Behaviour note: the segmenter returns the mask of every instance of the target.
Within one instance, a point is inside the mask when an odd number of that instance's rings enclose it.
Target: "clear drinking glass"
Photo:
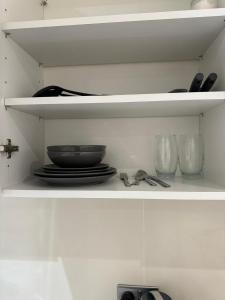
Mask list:
[[[174,177],[177,169],[178,161],[178,152],[177,147],[176,136],[174,135],[157,135],[155,138],[155,168],[156,172],[159,177],[170,178]]]
[[[192,177],[201,176],[203,171],[204,157],[204,146],[203,139],[201,135],[182,135],[178,137],[179,158],[179,162],[181,173],[186,177]]]
[[[218,0],[193,0],[191,3],[192,10],[193,9],[202,9],[217,8],[218,6]]]

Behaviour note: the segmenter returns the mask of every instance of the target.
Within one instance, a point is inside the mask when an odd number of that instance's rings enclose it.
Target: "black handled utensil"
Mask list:
[[[189,91],[186,89],[175,89],[169,92],[170,93],[185,93]]]
[[[199,92],[201,88],[202,83],[204,79],[204,77],[203,73],[197,73],[192,82],[191,85],[189,92]]]
[[[86,93],[75,91],[70,90],[62,88],[63,87],[55,86],[48,86],[44,88],[43,88],[34,94],[33,97],[50,97],[67,96],[95,96],[95,94]]]
[[[211,90],[215,83],[218,77],[216,73],[211,73],[207,78],[203,84],[200,90],[202,92],[207,92]]]

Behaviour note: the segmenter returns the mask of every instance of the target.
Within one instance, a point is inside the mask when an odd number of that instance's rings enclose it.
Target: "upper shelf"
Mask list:
[[[37,98],[9,98],[4,100],[4,105],[20,111],[32,114],[46,119],[73,118],[103,118],[126,117],[148,117],[181,116],[198,115],[205,112],[222,103],[225,101],[225,92],[208,92],[204,93],[201,92],[197,93],[174,93],[152,94],[122,95],[100,96],[76,97],[59,97]]]
[[[204,54],[207,49],[219,33],[224,28],[225,8],[219,8],[217,9],[176,11],[152,13],[89,17],[63,19],[30,21],[22,22],[11,22],[3,25],[3,31],[7,34],[39,62],[46,66],[78,65],[148,62],[157,61],[188,60],[197,59]]]

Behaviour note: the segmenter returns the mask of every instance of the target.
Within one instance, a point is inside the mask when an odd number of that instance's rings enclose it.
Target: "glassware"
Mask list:
[[[216,0],[193,0],[191,4],[192,9],[204,9],[217,8],[218,6],[218,1]]]
[[[178,152],[177,147],[176,136],[174,135],[157,135],[155,138],[155,168],[156,172],[159,177],[167,178],[171,178],[175,176],[178,164]]]
[[[180,168],[182,175],[186,176],[187,177],[193,177],[200,176],[202,175],[204,160],[204,146],[203,139],[201,135],[181,135],[178,140],[179,156],[179,162]]]

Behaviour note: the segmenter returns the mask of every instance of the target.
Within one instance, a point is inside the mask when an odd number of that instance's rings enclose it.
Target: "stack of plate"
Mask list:
[[[34,172],[34,175],[45,182],[53,184],[68,185],[94,184],[103,183],[109,179],[117,173],[116,169],[109,166],[109,165],[100,163],[103,158],[105,154],[105,146],[52,146],[48,148],[48,154],[50,158],[55,164],[46,165],[39,169]]]

